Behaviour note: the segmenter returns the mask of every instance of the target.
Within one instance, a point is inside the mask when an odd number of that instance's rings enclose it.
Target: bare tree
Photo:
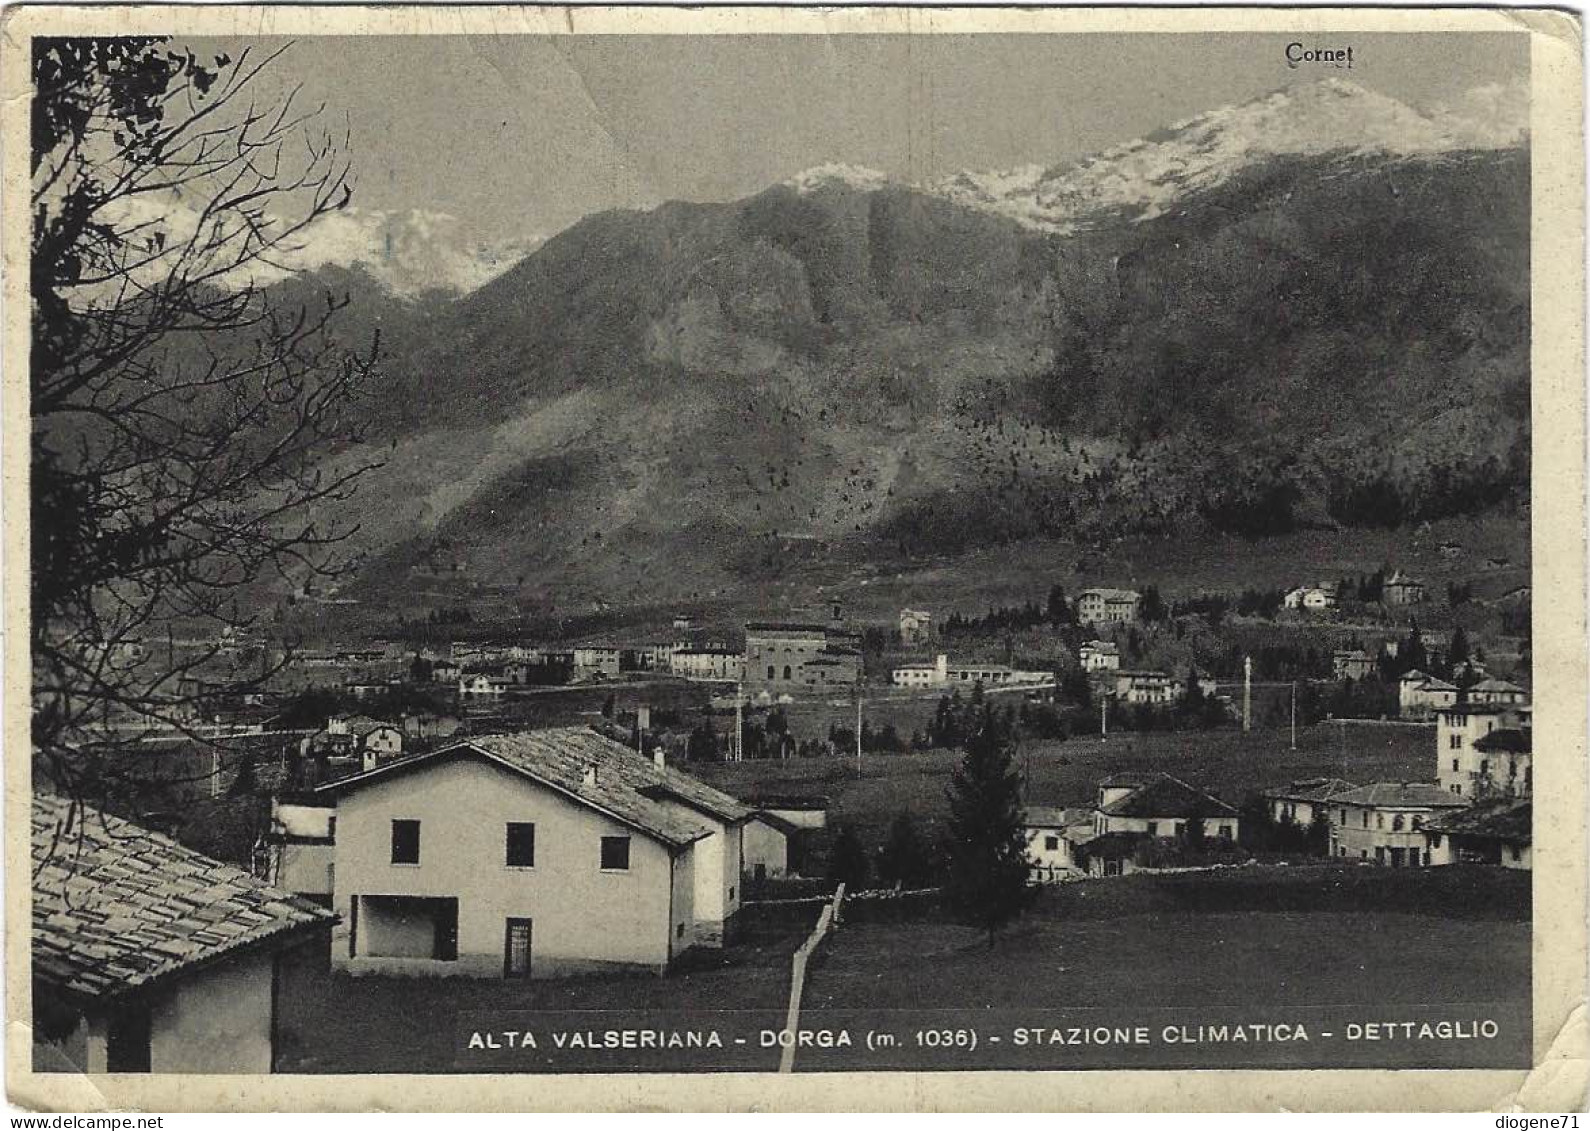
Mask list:
[[[348,204],[352,190],[346,143],[320,125],[321,110],[299,111],[296,90],[263,104],[253,98],[257,78],[279,56],[200,59],[157,38],[41,39],[34,43],[32,137],[31,573],[32,733],[38,768],[72,795],[105,803],[120,785],[113,742],[159,729],[197,736],[195,673],[212,671],[254,624],[262,582],[333,576],[346,567],[343,530],[318,517],[374,464],[361,454],[357,396],[373,373],[377,342],[352,352],[336,339],[332,322],[348,300],[327,294],[310,304],[286,305],[272,290],[317,219]],[[260,679],[282,658],[269,653],[241,679]]]

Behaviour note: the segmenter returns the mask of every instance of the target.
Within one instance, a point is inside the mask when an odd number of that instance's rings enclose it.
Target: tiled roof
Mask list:
[[[429,753],[393,761],[380,767],[320,787],[320,791],[339,793],[401,774],[414,772],[446,758],[475,755],[535,780],[670,845],[680,847],[711,834],[711,829],[670,809],[663,800],[676,802],[730,823],[748,818],[753,809],[681,772],[656,767],[650,759],[586,727],[562,727],[520,733],[476,736]],[[594,781],[587,781],[586,769],[596,766]]]
[[[1105,600],[1126,600],[1135,601],[1141,599],[1139,594],[1136,590],[1106,587],[1094,587],[1079,591],[1079,597],[1092,595],[1100,597]]]
[[[1360,787],[1331,798],[1334,803],[1371,807],[1460,808],[1468,805],[1467,801],[1431,783],[1410,783],[1382,782]]]
[[[1312,778],[1293,782],[1286,786],[1263,791],[1262,796],[1268,799],[1314,802],[1324,800],[1357,788],[1355,784],[1339,778]]]
[[[1527,844],[1531,842],[1532,802],[1528,799],[1507,799],[1490,802],[1482,802],[1469,808],[1432,818],[1424,827],[1428,831],[1507,841],[1512,843]]]
[[[1130,794],[1103,807],[1102,812],[1110,816],[1149,818],[1162,817],[1188,818],[1195,817],[1219,817],[1236,815],[1237,811],[1234,807],[1176,778],[1162,774],[1154,777]]]
[[[1058,807],[1034,806],[1028,806],[1024,809],[1023,818],[1023,826],[1029,828],[1063,828],[1066,823],[1066,810]]]
[[[331,926],[337,917],[313,903],[270,886],[238,868],[214,860],[126,820],[73,806],[67,799],[37,793],[32,804],[33,909],[32,914],[33,974],[70,993],[102,998],[117,995],[243,949],[303,931]]]
[[[1524,754],[1532,753],[1532,733],[1530,728],[1500,728],[1476,740],[1473,747],[1477,751],[1487,753],[1494,752]]]
[[[1123,831],[1112,831],[1083,842],[1086,853],[1090,858],[1107,859],[1125,859],[1134,855],[1138,847],[1150,839],[1146,833]]]
[[[1494,678],[1488,678],[1473,685],[1468,689],[1471,695],[1475,692],[1488,693],[1506,693],[1519,694],[1524,692],[1524,688],[1514,683]]]

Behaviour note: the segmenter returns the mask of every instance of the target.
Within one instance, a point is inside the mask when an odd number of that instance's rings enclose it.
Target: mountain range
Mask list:
[[[366,597],[379,598],[438,555],[468,562],[472,574],[566,606],[629,607],[775,591],[792,602],[888,563],[948,562],[998,546],[1106,546],[1123,538],[1186,538],[1204,530],[1260,539],[1302,529],[1397,528],[1454,515],[1527,508],[1529,401],[1528,139],[1514,123],[1483,129],[1435,118],[1335,79],[1219,109],[1078,162],[908,184],[853,166],[819,167],[739,201],[592,214],[467,294],[401,292],[364,270],[327,267],[282,286],[330,287],[354,294],[342,332],[355,342],[380,328],[386,374],[370,398],[372,445],[386,460],[340,517],[359,520]]]

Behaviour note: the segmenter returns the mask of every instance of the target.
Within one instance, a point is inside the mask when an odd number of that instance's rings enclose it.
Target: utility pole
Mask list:
[[[1101,697],[1100,706],[1101,728],[1101,741],[1107,740],[1108,734],[1108,705],[1109,699],[1107,695]]]
[[[858,779],[862,774],[862,738],[861,734],[862,722],[862,699],[861,690],[858,684],[856,706],[855,739],[856,743],[856,768]]]
[[[732,755],[732,760],[738,762],[743,760],[743,699],[743,682],[737,683],[735,713],[735,731]]]
[[[1290,721],[1291,731],[1291,742],[1290,749],[1296,752],[1297,748],[1297,684],[1294,679],[1291,689],[1291,717]]]
[[[1243,721],[1243,731],[1247,734],[1251,729],[1251,687],[1252,667],[1251,656],[1244,656]]]

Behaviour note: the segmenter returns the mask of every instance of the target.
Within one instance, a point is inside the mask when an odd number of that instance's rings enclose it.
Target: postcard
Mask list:
[[[5,474],[8,1066],[12,1102],[40,1110],[681,1109],[1580,1110],[1585,1100],[1585,575],[1581,27],[1564,13],[1520,10],[1218,9],[163,7],[13,7],[6,22]]]

